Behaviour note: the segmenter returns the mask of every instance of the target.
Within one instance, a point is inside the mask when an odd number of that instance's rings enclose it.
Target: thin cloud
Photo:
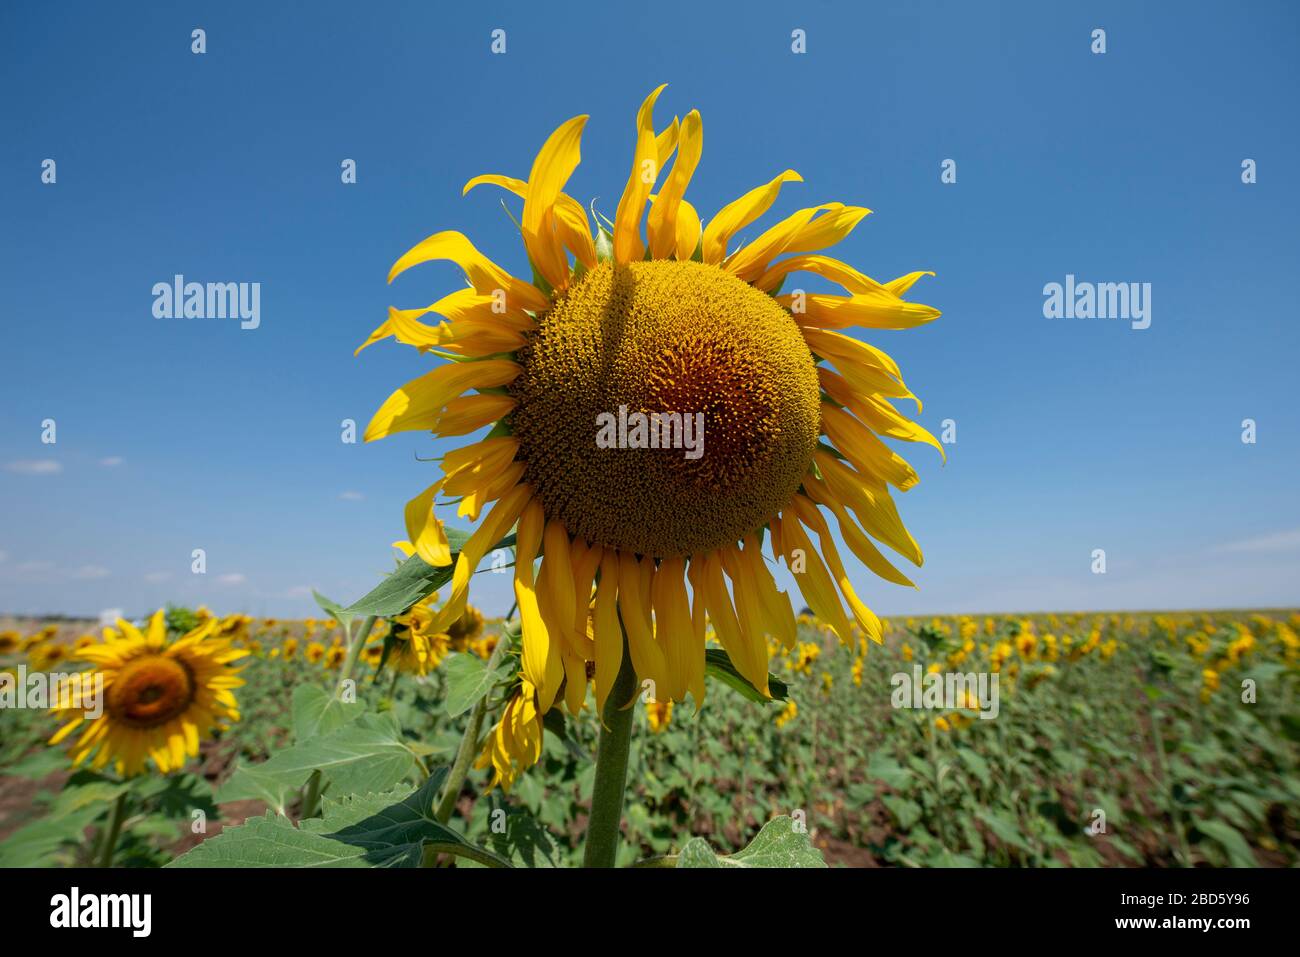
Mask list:
[[[224,585],[237,585],[246,582],[246,576],[241,573],[228,573],[217,577],[217,582]]]
[[[90,564],[81,566],[75,569],[70,572],[70,577],[77,580],[87,580],[100,579],[111,576],[110,570],[102,566]]]
[[[149,583],[159,583],[167,581],[172,577],[171,572],[161,571],[150,572],[144,575],[144,580]]]
[[[349,490],[341,493],[340,492],[339,499],[347,501],[361,501],[365,497],[363,493],[356,491]]]
[[[101,466],[110,468],[119,466],[125,463],[125,459],[120,456],[109,456],[99,460],[98,464]]]
[[[8,463],[4,466],[5,470],[18,474],[29,475],[48,475],[62,473],[63,467],[60,462],[50,459],[41,459],[37,460],[16,460]]]
[[[1300,528],[1271,533],[1217,546],[1213,551],[1233,553],[1260,553],[1289,551],[1300,549]]]

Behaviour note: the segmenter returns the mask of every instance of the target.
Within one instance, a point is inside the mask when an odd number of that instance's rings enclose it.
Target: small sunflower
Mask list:
[[[464,651],[482,632],[484,625],[484,618],[480,610],[472,605],[467,605],[464,614],[447,628],[447,633],[452,649],[459,652]]]
[[[667,728],[671,721],[673,701],[654,701],[646,703],[646,712],[649,729],[656,734],[660,733]]]
[[[49,741],[54,746],[81,729],[70,753],[77,765],[87,761],[97,770],[113,762],[118,773],[128,777],[142,773],[149,758],[163,774],[180,769],[188,758],[198,756],[199,744],[219,722],[240,719],[233,689],[244,683],[232,663],[248,653],[232,647],[230,640],[214,637],[214,622],[210,620],[169,644],[167,640],[164,610],[154,613],[144,634],[129,622],[118,620],[117,629],[105,629],[104,641],[80,650],[75,656],[95,666],[84,674],[80,687],[102,675],[104,686],[103,712],[97,719],[86,716],[88,703],[78,695],[52,710],[66,722]]]
[[[709,622],[740,673],[767,695],[768,635],[790,649],[796,642],[796,619],[789,596],[778,589],[766,562],[785,561],[812,611],[848,643],[853,623],[879,643],[882,625],[851,585],[827,518],[866,567],[892,583],[912,584],[878,549],[873,538],[919,566],[922,551],[903,525],[888,488],[911,488],[919,477],[880,437],[940,445],[930,433],[898,412],[893,401],[915,398],[889,355],[840,329],[908,329],[936,319],[939,311],[901,298],[926,273],[914,272],[884,284],[821,252],[845,237],[870,210],[834,202],[802,209],[737,248],[731,241],[770,209],[783,185],[803,180],[789,169],[723,207],[706,226],[683,196],[702,155],[702,122],[695,110],[656,134],[652,114],[662,86],[640,105],[631,173],[613,219],[593,232],[584,206],[562,190],[578,165],[585,115],[566,121],[545,141],[526,180],[500,175],[476,176],[464,189],[494,185],[523,198],[520,231],[534,274],[531,281],[509,274],[458,232],[436,232],[396,260],[388,280],[426,261],[449,260],[462,267],[469,285],[421,309],[395,310],[357,351],[387,337],[448,360],[393,392],[366,427],[367,442],[407,430],[459,437],[491,425],[487,436],[443,456],[443,476],[408,503],[405,514],[410,547],[433,566],[451,565],[450,544],[434,509],[440,495],[459,501],[458,515],[481,523],[458,552],[450,597],[427,629],[442,634],[465,614],[471,575],[491,548],[518,523],[514,588],[522,623],[522,669],[543,715],[561,693],[573,714],[584,707],[588,664],[593,664],[597,708],[603,708],[622,662],[624,629],[633,666],[663,700],[704,699],[705,633]],[[629,411],[650,418],[652,434],[608,449],[597,440],[603,419]],[[780,291],[795,273],[811,273],[843,288],[845,295]],[[701,416],[707,440],[695,458],[682,455],[685,423]],[[592,582],[597,583],[591,638],[587,628]],[[431,312],[446,319],[434,327],[419,320]]]
[[[436,591],[405,614],[393,618],[390,630],[391,643],[388,661],[397,671],[422,676],[436,669],[451,648],[448,633],[435,631],[432,626],[436,613],[431,607],[438,599]]]
[[[543,717],[538,709],[536,690],[525,676],[507,703],[498,723],[489,735],[474,766],[481,769],[491,767],[493,771],[492,787],[499,785],[508,793],[521,773],[538,761],[542,753],[543,733]]]
[[[308,643],[304,652],[304,656],[309,663],[316,664],[322,661],[326,653],[326,648],[321,642],[313,641]]]

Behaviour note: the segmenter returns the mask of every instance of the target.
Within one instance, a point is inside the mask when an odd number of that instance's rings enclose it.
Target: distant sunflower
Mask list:
[[[409,545],[431,565],[451,565],[450,543],[434,510],[439,495],[459,501],[458,515],[481,523],[459,550],[449,599],[429,623],[430,632],[444,632],[465,613],[471,575],[494,544],[518,522],[514,587],[522,622],[522,670],[537,699],[533,712],[520,704],[499,728],[488,754],[532,754],[532,729],[561,693],[574,714],[585,705],[588,663],[593,663],[597,707],[603,708],[623,659],[623,626],[636,676],[653,681],[660,700],[703,699],[707,622],[741,673],[766,694],[769,634],[791,649],[796,641],[795,611],[767,568],[764,545],[789,566],[809,607],[845,641],[851,641],[851,620],[878,642],[882,625],[850,584],[823,508],[830,512],[850,550],[872,571],[893,583],[912,584],[877,550],[873,537],[919,566],[923,555],[895,509],[888,486],[908,490],[918,474],[878,437],[940,444],[894,408],[893,399],[915,399],[889,355],[837,329],[907,329],[935,319],[939,311],[901,298],[925,272],[882,283],[819,251],[843,239],[870,210],[833,202],[800,210],[736,249],[730,241],[772,207],[783,184],[802,180],[790,169],[725,206],[706,226],[683,196],[702,154],[702,123],[695,110],[656,135],[652,114],[661,86],[640,107],[632,169],[613,220],[593,234],[585,208],[562,190],[577,166],[585,115],[564,122],[544,143],[526,180],[491,174],[474,178],[465,186],[497,185],[523,199],[520,227],[534,279],[518,279],[487,258],[460,232],[436,232],[396,260],[388,280],[429,260],[452,260],[464,270],[469,285],[421,309],[395,310],[359,349],[388,337],[448,360],[391,394],[366,428],[367,442],[406,430],[458,437],[492,425],[488,436],[443,456],[443,476],[406,505]],[[685,421],[704,415],[704,454],[688,459],[680,447],[602,448],[596,440],[600,418],[625,410],[656,418],[661,435],[682,444]],[[847,295],[779,293],[788,276],[808,272],[841,286]],[[447,319],[434,327],[418,320],[431,312]]]
[[[465,651],[469,646],[482,632],[484,625],[484,618],[480,610],[472,605],[467,605],[464,614],[447,628],[447,635],[452,649],[459,652]]]
[[[93,681],[96,674],[104,678],[103,714],[91,719],[85,713],[88,703],[79,696],[61,702],[54,712],[66,722],[49,741],[54,746],[81,729],[70,751],[75,763],[89,762],[97,770],[112,762],[120,775],[131,776],[142,773],[149,758],[163,774],[180,769],[188,758],[198,756],[199,744],[219,722],[240,719],[233,689],[244,683],[231,663],[248,654],[245,650],[233,648],[229,640],[212,636],[216,625],[211,619],[172,643],[166,641],[165,612],[156,611],[143,634],[129,622],[118,620],[117,629],[106,629],[104,641],[80,650],[75,657],[91,662],[94,667],[82,676]]]

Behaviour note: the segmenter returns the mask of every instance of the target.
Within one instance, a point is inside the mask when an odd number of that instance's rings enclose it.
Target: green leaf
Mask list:
[[[337,621],[346,634],[350,629],[351,623],[354,619],[354,615],[335,602],[318,593],[313,589],[312,594],[318,606]]]
[[[1210,820],[1198,820],[1195,824],[1196,829],[1221,846],[1227,854],[1231,867],[1257,867],[1258,863],[1249,845],[1240,832],[1230,825],[1220,821]]]
[[[340,800],[324,799],[321,818],[305,820],[298,826],[270,814],[222,831],[167,866],[181,867],[417,867],[428,850],[464,856],[489,866],[509,867],[509,862],[486,850],[469,844],[460,834],[433,818],[433,804],[446,776],[446,769],[438,769],[418,790],[406,787],[384,793],[347,796]]]
[[[400,729],[390,712],[379,714],[362,714],[351,723],[277,753],[260,765],[240,767],[218,794],[218,803],[253,798],[265,800],[282,813],[287,799],[293,791],[304,786],[313,771],[320,770],[332,797],[390,788],[401,781],[417,767],[416,757],[402,739]]]
[[[108,809],[101,803],[92,803],[60,813],[51,813],[9,834],[0,844],[0,868],[49,866],[58,862],[50,860],[51,855],[66,843],[78,843],[84,840],[84,830]]]
[[[454,653],[447,656],[440,667],[446,679],[446,692],[445,707],[448,715],[454,717],[467,711],[499,681],[505,680],[509,672],[503,661],[494,670],[489,671],[484,661],[476,655],[465,653]]]
[[[772,696],[769,700],[745,678],[738,671],[725,651],[711,648],[705,651],[707,675],[723,682],[749,700],[765,704],[771,701],[783,701],[787,699],[788,689],[784,681],[769,673],[769,690]]]
[[[471,534],[465,531],[448,528],[446,532],[451,551],[451,563],[446,566],[431,566],[417,555],[411,556],[369,593],[345,610],[354,616],[390,617],[404,613],[414,605],[451,581],[457,557]],[[512,548],[516,537],[512,534],[495,544],[494,549]]]
[[[717,855],[702,838],[693,838],[684,845],[677,859],[677,867],[697,868],[702,867],[724,868],[729,867],[774,868],[807,867],[827,867],[821,853],[811,843],[805,830],[796,829],[793,819],[788,816],[780,816],[767,822],[749,845],[743,850],[731,856]]]
[[[295,743],[303,743],[322,734],[328,733],[351,722],[364,712],[364,706],[356,702],[344,702],[317,685],[299,685],[294,690],[292,698],[292,720]]]
[[[982,809],[976,811],[976,815],[1002,843],[1013,846],[1027,852],[1032,851],[1017,826],[1005,817],[990,810]]]
[[[900,829],[907,831],[918,823],[922,815],[922,807],[915,802],[899,795],[884,795],[881,800],[895,818]]]

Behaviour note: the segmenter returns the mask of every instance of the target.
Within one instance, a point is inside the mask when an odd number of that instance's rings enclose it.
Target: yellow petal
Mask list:
[[[792,500],[795,511],[800,521],[817,532],[822,551],[829,569],[849,606],[859,626],[876,644],[882,641],[882,629],[878,618],[858,597],[840,558],[834,539],[824,518],[814,504],[802,495],[796,494]],[[848,642],[852,638],[846,634],[841,634],[842,641]]]
[[[581,134],[588,117],[581,115],[569,120],[553,132],[537,155],[530,174],[521,223],[524,240],[533,264],[552,287],[559,289],[568,284],[569,267],[562,243],[555,231],[553,211],[565,185],[579,163]]]
[[[682,124],[676,159],[664,186],[655,198],[647,218],[647,236],[652,259],[664,259],[675,254],[678,246],[677,221],[680,204],[702,154],[703,136],[700,114],[693,109]]]
[[[614,255],[617,262],[626,264],[644,259],[645,248],[640,235],[640,225],[646,201],[659,175],[659,157],[653,125],[653,108],[666,83],[649,94],[641,106],[637,118],[638,135],[631,172],[617,209],[614,234]]]
[[[712,218],[703,234],[703,262],[710,264],[720,264],[727,256],[726,248],[731,237],[763,215],[775,201],[783,184],[787,182],[802,182],[802,177],[794,170],[786,170],[768,183],[752,190],[724,207]]]
[[[420,377],[407,383],[385,400],[368,425],[364,437],[368,442],[402,431],[434,429],[447,402],[472,388],[488,388],[506,385],[519,375],[520,367],[515,363],[501,358],[447,363]]]
[[[541,312],[549,308],[550,300],[532,284],[512,276],[477,250],[466,236],[456,231],[444,231],[430,236],[403,255],[393,266],[388,277],[389,282],[412,266],[435,260],[449,260],[457,263],[465,273],[470,284],[480,294],[491,295],[497,290],[503,291],[508,305],[515,308]]]
[[[629,651],[639,681],[652,681],[656,690],[653,696],[659,698],[667,687],[666,664],[662,650],[655,641],[650,608],[646,594],[653,571],[651,558],[640,561],[631,553],[623,552],[619,556],[619,603],[622,621],[627,635]]]
[[[442,524],[435,516],[433,507],[436,496],[443,483],[439,481],[431,485],[423,492],[408,502],[405,511],[405,522],[410,542],[414,545],[415,550],[426,563],[436,566],[446,566],[451,564],[451,555],[448,541]]]
[[[690,609],[685,587],[685,561],[681,558],[668,558],[661,562],[652,582],[652,601],[655,615],[657,640],[664,653],[666,668],[667,687],[656,696],[661,700],[683,700],[688,689],[694,695],[698,705],[703,695],[703,645],[696,647]],[[695,666],[695,656],[700,657],[700,668]],[[691,687],[698,674],[699,687]]]
[[[861,472],[867,473],[904,491],[914,486],[920,478],[909,464],[877,438],[862,423],[842,409],[829,403],[823,403],[821,409],[822,429],[840,452]]]
[[[622,663],[623,645],[623,635],[619,620],[617,598],[620,570],[618,553],[607,549],[601,557],[600,577],[597,587],[593,625],[596,656],[595,679],[595,692],[597,712],[603,718],[605,705]],[[618,702],[619,707],[627,702]]]

